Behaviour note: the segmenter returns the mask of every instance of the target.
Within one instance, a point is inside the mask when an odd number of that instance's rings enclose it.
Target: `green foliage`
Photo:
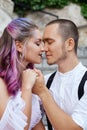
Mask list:
[[[85,19],[86,18],[87,20],[87,4],[82,4],[81,7],[81,12]]]
[[[57,8],[62,8],[66,5],[68,4],[68,0],[45,0],[45,6],[47,7],[51,7],[54,8],[52,7]]]
[[[77,4],[81,6],[81,12],[84,17],[87,18],[87,0],[13,0],[13,1],[15,4],[14,9],[14,13],[15,11],[18,15],[22,16],[27,15],[25,14],[29,11],[38,11],[42,10],[46,8],[58,8],[56,9],[61,8],[62,8],[72,2]]]

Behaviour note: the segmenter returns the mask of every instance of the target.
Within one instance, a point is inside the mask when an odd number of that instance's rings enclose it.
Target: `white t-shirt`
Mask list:
[[[21,97],[21,92],[18,92],[17,96],[15,98],[11,97],[8,103],[4,113],[0,121],[0,130],[24,130],[24,128],[27,124],[27,117],[24,115],[23,110],[25,106],[25,102],[24,101]],[[31,120],[29,130],[31,130],[41,119],[41,113],[40,109],[39,100],[38,96],[37,96],[33,94],[32,95],[32,109]]]
[[[87,130],[87,81],[85,82],[84,89],[84,94],[80,100],[78,98],[78,90],[79,84],[85,72],[86,70],[87,72],[87,68],[85,67],[80,63],[74,68],[74,69],[70,71],[65,73],[61,73],[57,70],[56,74],[51,85],[50,90],[54,98],[54,99],[58,105],[59,106],[60,106],[62,110],[63,110],[72,117],[72,118],[77,124],[83,128],[83,130]],[[47,84],[47,81],[49,77],[52,74],[49,74],[45,76],[45,81]]]

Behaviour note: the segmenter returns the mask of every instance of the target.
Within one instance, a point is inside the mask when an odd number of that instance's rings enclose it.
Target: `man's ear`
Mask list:
[[[74,49],[75,43],[73,38],[68,38],[66,41],[67,52],[68,51],[70,51]]]
[[[16,49],[18,52],[22,52],[23,50],[23,46],[21,42],[20,41],[16,41],[15,43],[16,47]]]

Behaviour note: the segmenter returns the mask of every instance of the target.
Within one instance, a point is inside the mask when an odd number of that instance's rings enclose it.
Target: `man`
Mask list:
[[[51,123],[54,130],[87,130],[87,82],[85,82],[84,89],[84,94],[79,101],[78,96],[78,88],[83,76],[87,70],[79,61],[77,57],[77,53],[78,39],[79,35],[78,34],[78,30],[76,26],[72,21],[64,19],[60,19],[52,21],[46,25],[44,32],[43,38],[44,42],[44,46],[48,65],[58,64],[58,68],[50,88],[50,93],[45,84],[43,76],[40,71],[37,71],[38,75],[37,80],[34,87],[33,88],[33,92],[38,95],[41,99],[43,106],[48,117]],[[47,74],[49,75],[45,76],[46,83],[51,74]]]

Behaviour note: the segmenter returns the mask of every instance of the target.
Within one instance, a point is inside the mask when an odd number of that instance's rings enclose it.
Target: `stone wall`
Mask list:
[[[6,26],[12,19],[13,10],[14,4],[11,0],[0,0],[0,36],[1,36],[3,31]]]
[[[4,12],[5,10],[5,13],[10,15],[11,17],[13,13],[14,3],[10,0],[0,0],[0,9],[1,7]]]

